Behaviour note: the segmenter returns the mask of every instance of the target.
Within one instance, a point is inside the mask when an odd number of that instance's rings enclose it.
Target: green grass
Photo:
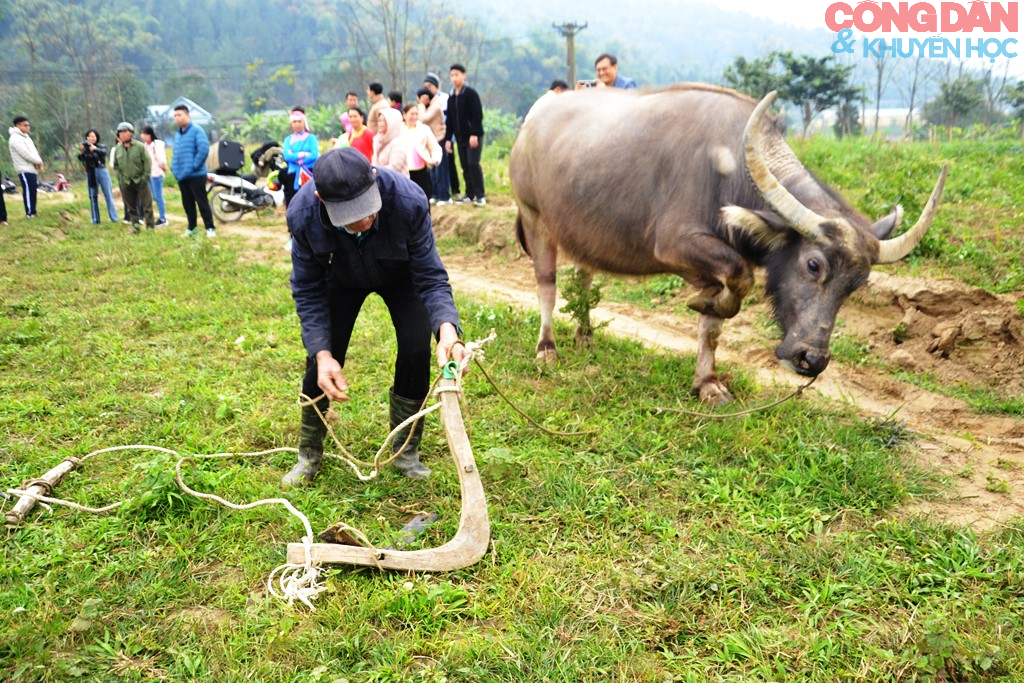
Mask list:
[[[669,681],[1016,681],[1024,677],[1024,528],[1019,519],[991,534],[896,514],[903,504],[941,491],[942,482],[910,464],[914,441],[898,422],[863,420],[845,408],[802,400],[744,418],[714,421],[658,411],[661,406],[697,408],[689,394],[694,358],[657,353],[599,334],[588,350],[564,349],[560,366],[537,368],[532,357],[537,314],[460,299],[466,337],[483,337],[493,326],[500,337],[488,350],[488,365],[502,389],[550,428],[599,431],[581,439],[547,438],[518,419],[477,372],[466,379],[472,441],[484,480],[493,527],[491,552],[470,569],[430,576],[336,567],[313,614],[269,598],[263,583],[302,528],[280,508],[236,513],[181,495],[173,483],[173,457],[145,452],[102,455],[66,479],[56,494],[89,505],[130,497],[131,505],[106,516],[35,510],[27,526],[7,532],[0,561],[0,679],[14,681]],[[42,473],[65,457],[115,445],[147,443],[190,453],[249,451],[297,442],[296,395],[304,356],[283,265],[251,263],[230,233],[215,240],[182,240],[175,231],[129,237],[123,227],[87,226],[81,202],[61,219],[50,205],[35,222],[16,221],[0,233],[0,458],[5,488]],[[330,466],[312,488],[284,494],[320,528],[348,520],[385,545],[405,520],[397,505],[441,515],[420,541],[427,548],[451,538],[458,520],[457,480],[434,420],[423,445],[436,475],[428,482],[410,482],[389,471],[368,485]],[[384,306],[372,299],[361,314],[347,366],[353,402],[340,408],[339,433],[357,455],[371,455],[386,432],[386,402],[395,345]],[[238,502],[279,496],[278,480],[291,464],[287,455],[201,464],[187,475],[194,485]],[[728,365],[740,399],[755,401],[772,392]]]
[[[907,228],[916,221],[932,190],[943,162],[951,166],[937,216],[919,247],[898,267],[901,273],[959,279],[971,285],[996,293],[1024,292],[1024,235],[1019,228],[1024,222],[1024,186],[1019,180],[1024,172],[1024,142],[1017,140],[967,141],[940,144],[875,142],[863,137],[834,140],[822,138],[792,138],[788,141],[803,163],[839,191],[857,208],[874,219],[884,215],[897,203],[904,205]]]

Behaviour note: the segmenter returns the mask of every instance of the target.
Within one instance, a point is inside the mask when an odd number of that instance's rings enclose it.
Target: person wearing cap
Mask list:
[[[432,204],[443,205],[450,204],[447,155],[445,151],[446,128],[444,113],[441,109],[439,98],[431,93],[430,89],[424,87],[417,90],[417,98],[419,105],[419,121],[429,127],[437,142],[440,154],[440,160],[435,164],[429,166],[429,176],[432,190],[430,200]]]
[[[461,362],[466,352],[459,338],[459,318],[445,268],[435,247],[427,198],[411,180],[385,168],[373,168],[360,152],[352,148],[331,149],[318,160],[312,179],[298,191],[287,211],[288,228],[293,237],[291,286],[307,356],[302,392],[307,399],[302,407],[298,462],[281,482],[290,486],[311,483],[319,468],[327,429],[317,412],[326,413],[331,401],[348,401],[348,381],[343,370],[353,327],[364,300],[373,292],[382,298],[394,324],[397,346],[393,385],[389,390],[389,413],[392,430],[419,410],[430,383],[430,335],[437,337],[436,359],[440,366],[450,359]],[[420,462],[419,447],[424,425],[421,420],[394,436],[395,467],[408,478],[427,478],[431,471]]]
[[[444,141],[447,137],[447,130],[445,138],[439,141],[442,151],[442,162],[432,170],[432,180],[435,196],[439,203],[443,198],[445,204],[452,203],[451,198],[458,194],[460,189],[459,182],[454,156],[448,153]],[[442,112],[442,120],[447,127],[447,119],[449,94],[440,90],[440,78],[435,72],[427,72],[422,85],[430,94]]]
[[[132,225],[131,234],[140,233],[140,222],[144,220],[148,230],[154,228],[153,202],[150,186],[151,168],[151,157],[145,145],[134,138],[134,126],[128,122],[120,122],[116,129],[117,144],[114,150],[113,167],[117,175],[120,191],[126,207],[126,218]]]
[[[171,162],[171,171],[177,180],[187,224],[183,237],[195,237],[197,233],[197,210],[203,221],[207,238],[215,238],[216,234],[212,213],[206,191],[207,168],[206,161],[209,151],[209,141],[204,129],[191,121],[190,111],[186,105],[180,104],[174,108],[173,116],[177,129],[174,141]]]

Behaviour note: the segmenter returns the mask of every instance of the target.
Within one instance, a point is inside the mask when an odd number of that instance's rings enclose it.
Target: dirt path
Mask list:
[[[1015,311],[1015,297],[998,297],[951,282],[917,280],[873,272],[869,285],[849,300],[840,313],[844,333],[863,341],[870,356],[915,375],[929,374],[945,384],[986,382],[1007,398],[1024,394],[1024,327]],[[923,513],[980,530],[990,529],[1024,513],[1024,421],[1016,418],[980,414],[963,402],[896,380],[891,373],[872,368],[845,366],[834,361],[810,389],[821,396],[852,405],[864,416],[893,417],[921,436],[919,452],[920,461],[951,478],[951,493],[942,499],[914,503],[908,512]],[[450,255],[444,258],[456,293],[526,308],[537,306],[532,270],[528,259],[484,254]],[[592,315],[610,333],[680,353],[696,353],[694,319],[606,301]],[[739,365],[756,373],[761,385],[799,386],[806,381],[782,369],[774,358],[772,342],[759,331],[757,317],[765,314],[764,304],[748,302],[739,316],[726,324],[717,356],[722,363]],[[260,260],[286,260],[284,227],[265,227],[244,221],[224,227],[223,234],[244,236],[254,247],[248,256]],[[438,223],[457,231],[462,223],[481,220],[471,208],[453,207]]]

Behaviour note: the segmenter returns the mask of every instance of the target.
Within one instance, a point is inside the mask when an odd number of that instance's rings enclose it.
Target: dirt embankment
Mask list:
[[[995,296],[952,281],[925,280],[874,272],[867,286],[853,295],[840,312],[842,333],[860,343],[871,362],[854,367],[834,361],[811,388],[820,395],[852,405],[865,415],[898,419],[921,436],[918,453],[922,463],[948,475],[954,484],[946,498],[917,503],[909,510],[986,530],[1024,513],[1024,419],[980,413],[964,402],[898,379],[897,373],[928,377],[938,386],[988,387],[1004,398],[1024,395],[1024,323],[1017,311],[1015,296]],[[512,239],[512,206],[480,209],[458,206],[435,210],[435,229],[439,235],[455,234],[479,244],[479,253],[444,257],[456,291],[526,307],[536,307],[535,285],[529,258],[520,255]],[[738,316],[726,324],[719,349],[718,360],[752,369],[763,384],[798,386],[806,381],[781,369],[773,355],[773,342],[765,338],[756,320],[764,313],[764,303],[748,302]],[[694,353],[697,345],[693,319],[606,301],[593,313],[595,321],[607,322],[606,331],[681,353]],[[225,227],[225,234],[243,234],[257,247],[256,258],[286,258],[283,229],[261,227],[244,222]]]

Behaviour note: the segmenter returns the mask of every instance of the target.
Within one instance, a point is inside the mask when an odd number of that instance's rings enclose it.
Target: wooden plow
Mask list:
[[[285,499],[275,499],[237,505],[212,494],[195,492],[184,483],[181,473],[182,463],[194,458],[180,458],[176,467],[178,484],[186,493],[239,510],[266,504],[283,504],[304,522],[308,535],[303,542],[287,544],[287,564],[275,571],[272,578],[281,570],[306,570],[284,581],[296,584],[297,588],[284,588],[285,598],[305,601],[321,589],[307,587],[317,583],[316,567],[323,564],[350,564],[389,569],[435,572],[455,570],[474,564],[486,553],[490,542],[490,522],[483,487],[465,428],[460,403],[461,389],[456,380],[460,367],[453,360],[444,367],[438,390],[441,418],[449,447],[457,468],[461,492],[461,513],[457,533],[450,541],[436,548],[409,551],[330,543],[313,543],[308,520]],[[64,476],[81,465],[88,458],[105,452],[134,449],[156,450],[177,456],[175,451],[153,446],[120,446],[94,452],[81,459],[69,458],[38,478],[25,483],[22,490],[10,492],[19,496],[17,503],[6,515],[7,526],[20,525],[36,503],[51,501],[93,513],[109,511],[122,503],[95,509],[48,498]],[[237,454],[220,454],[200,457],[225,457]],[[297,595],[304,590],[309,594]]]
[[[490,524],[483,486],[466,432],[459,400],[460,391],[455,381],[458,365],[450,361],[444,369],[440,385],[441,419],[449,446],[459,477],[461,493],[461,511],[459,527],[454,537],[446,543],[436,548],[407,551],[325,543],[312,543],[309,547],[311,561],[314,566],[324,564],[350,564],[400,570],[434,572],[455,570],[472,565],[486,553],[490,540]],[[287,561],[292,564],[302,564],[307,561],[307,546],[302,543],[289,543],[287,549]]]
[[[66,474],[79,466],[80,461],[74,458],[68,458],[48,471],[41,477],[25,483],[22,488],[26,494],[20,497],[12,509],[5,514],[6,526],[16,526],[21,524],[34,506],[39,502],[40,498],[46,499]]]

